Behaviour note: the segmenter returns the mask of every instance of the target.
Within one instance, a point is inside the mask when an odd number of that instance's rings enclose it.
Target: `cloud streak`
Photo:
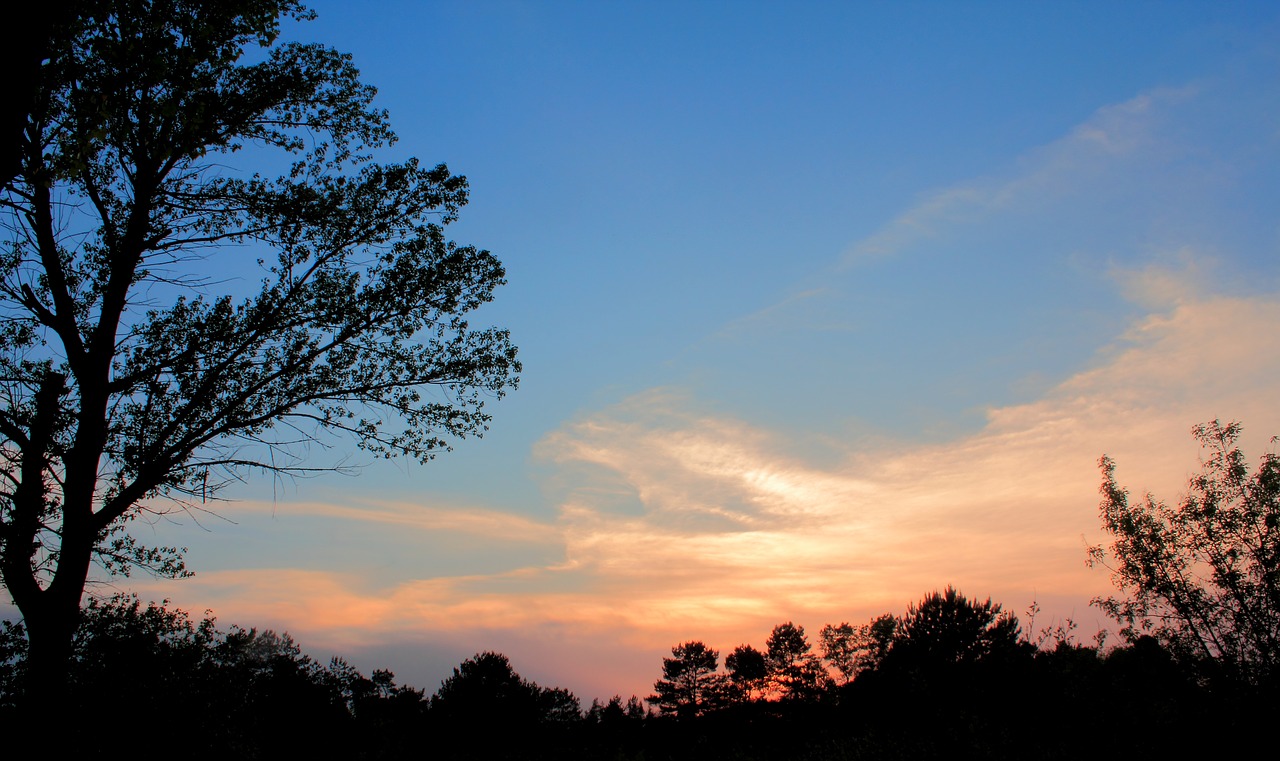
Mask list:
[[[553,526],[519,514],[473,506],[459,507],[444,507],[389,500],[367,500],[354,504],[337,504],[313,501],[296,502],[281,500],[269,504],[258,501],[229,502],[217,512],[228,519],[238,515],[260,514],[267,510],[278,516],[306,516],[331,518],[361,524],[370,524],[427,533],[436,532],[465,535],[482,536],[492,541],[542,544],[557,541],[559,531]]]
[[[947,234],[958,228],[971,228],[984,222],[994,214],[1022,211],[1073,195],[1092,193],[1108,194],[1116,176],[1135,172],[1135,163],[1163,163],[1171,159],[1170,138],[1159,129],[1172,110],[1196,98],[1200,88],[1191,86],[1176,89],[1164,88],[1140,95],[1128,101],[1103,108],[1062,138],[1023,157],[1011,176],[985,178],[936,192],[898,216],[869,237],[853,245],[841,261],[845,268],[872,259],[894,256],[922,242]]]
[[[948,583],[1020,607],[1036,596],[1068,606],[1054,613],[1088,619],[1087,599],[1109,588],[1105,573],[1084,569],[1084,544],[1098,540],[1096,458],[1105,452],[1118,458],[1122,482],[1175,499],[1194,466],[1195,447],[1186,433],[1192,424],[1217,417],[1245,420],[1251,452],[1260,453],[1267,435],[1280,430],[1273,402],[1280,394],[1280,335],[1247,327],[1280,323],[1280,298],[1258,297],[1185,301],[1167,313],[1147,317],[1099,355],[1096,366],[1073,376],[1033,403],[992,409],[981,432],[937,445],[898,444],[828,453],[821,465],[796,454],[780,433],[701,411],[697,400],[668,389],[651,390],[566,424],[543,439],[536,453],[571,485],[558,493],[558,518],[543,524],[511,513],[390,504],[360,509],[317,503],[276,506],[283,511],[477,541],[551,543],[562,560],[471,575],[421,578],[378,586],[360,574],[284,568],[211,572],[164,592],[211,607],[229,619],[287,626],[296,634],[340,649],[392,638],[444,638],[512,644],[513,633],[552,629],[562,646],[608,639],[654,653],[679,640],[700,636],[725,647],[761,639],[773,622],[791,619],[814,626],[899,610],[922,593]],[[610,673],[593,679],[635,684],[638,673]]]
[[[1134,194],[1127,176],[1157,176],[1180,150],[1167,122],[1204,97],[1203,87],[1156,91],[1100,111],[1061,139],[1027,155],[1009,172],[946,189],[908,210],[851,249],[837,267],[892,259],[938,242],[927,268],[891,271],[865,300],[848,298],[849,281],[798,289],[778,306],[729,324],[716,336],[746,345],[745,372],[725,374],[746,384],[760,365],[791,368],[788,353],[766,354],[768,338],[805,359],[874,350],[878,345],[805,340],[820,326],[890,337],[910,350],[880,370],[900,386],[914,373],[933,372],[947,383],[960,384],[949,323],[979,298],[982,309],[1001,303],[983,268],[1005,265],[1003,251],[1028,252],[1011,268],[1039,257],[1038,246],[1001,248],[1006,228],[1050,232],[1059,261],[1103,237],[1125,252],[1111,259],[1107,249],[1084,254],[1103,275],[1079,288],[1096,288],[1106,276],[1143,315],[1134,319],[1084,364],[1073,362],[1028,402],[991,404],[978,426],[942,441],[819,442],[724,411],[714,400],[678,385],[649,389],[565,422],[541,437],[532,454],[543,476],[537,501],[545,520],[529,518],[524,505],[487,506],[366,500],[340,505],[322,501],[231,504],[229,516],[240,520],[267,513],[315,529],[337,547],[354,532],[391,532],[392,539],[342,572],[319,560],[256,569],[228,563],[182,584],[137,588],[236,621],[288,629],[312,646],[337,650],[453,643],[437,675],[478,649],[494,648],[532,663],[588,697],[633,689],[643,695],[666,647],[694,637],[721,648],[762,640],[772,625],[789,618],[810,627],[899,611],[923,593],[950,584],[1020,609],[1036,597],[1049,615],[1075,615],[1087,631],[1099,619],[1086,608],[1089,598],[1110,589],[1106,574],[1084,567],[1086,544],[1103,540],[1097,527],[1097,458],[1106,452],[1119,462],[1121,483],[1175,500],[1196,465],[1190,426],[1218,417],[1245,422],[1247,452],[1260,453],[1280,427],[1274,404],[1280,392],[1280,297],[1273,293],[1216,297],[1207,282],[1217,260],[1188,245],[1137,247],[1149,232],[1118,224],[1109,206]],[[946,308],[926,311],[904,295],[925,269],[949,287]],[[1000,352],[1062,351],[1044,331],[1016,335]],[[426,548],[469,552],[465,568],[428,563]],[[988,365],[995,338],[985,333],[958,353]],[[1028,287],[1055,290],[1065,266],[1040,271]],[[1081,312],[1033,306],[1040,320],[1075,319]],[[997,314],[1030,320],[1028,304]],[[1194,186],[1194,171],[1169,186]],[[999,316],[973,332],[1001,327]]]

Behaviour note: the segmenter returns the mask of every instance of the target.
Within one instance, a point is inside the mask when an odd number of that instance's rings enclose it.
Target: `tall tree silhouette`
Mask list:
[[[722,701],[725,681],[723,675],[718,673],[719,653],[699,641],[691,641],[672,647],[672,658],[664,658],[662,667],[663,677],[654,684],[655,694],[647,700],[665,714],[674,714],[682,718],[689,718],[717,705]]]
[[[750,645],[743,644],[737,647],[725,658],[725,664],[733,692],[737,699],[748,700],[758,699],[764,692],[769,674],[769,669],[765,654]]]
[[[342,435],[373,455],[429,459],[459,437],[483,434],[489,420],[482,401],[513,386],[520,367],[506,330],[471,328],[464,316],[491,299],[505,274],[489,252],[449,242],[443,230],[467,201],[467,181],[441,166],[373,163],[372,154],[396,138],[349,57],[319,45],[276,44],[281,17],[310,18],[296,0],[82,0],[52,38],[19,148],[19,166],[0,197],[8,235],[0,260],[0,576],[23,616],[30,636],[29,683],[39,704],[55,698],[64,678],[82,593],[94,560],[114,572],[140,566],[168,576],[185,573],[178,549],[141,546],[125,529],[138,516],[207,500],[254,468],[288,475],[333,465],[305,460],[311,443]],[[252,153],[252,166],[268,166],[273,151],[287,166],[278,178],[236,169],[236,158]],[[240,60],[249,48],[265,48],[247,64]],[[241,295],[220,291],[240,279]]]
[[[766,662],[769,668],[770,680],[780,696],[785,699],[812,699],[818,697],[827,685],[828,676],[817,656],[813,654],[803,627],[787,622],[774,627],[767,641]]]

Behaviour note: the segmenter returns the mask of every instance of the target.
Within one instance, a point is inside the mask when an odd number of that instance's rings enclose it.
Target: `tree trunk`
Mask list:
[[[69,730],[65,722],[66,712],[69,708],[69,676],[74,637],[79,621],[79,596],[60,591],[51,594],[45,589],[33,604],[29,604],[22,610],[28,638],[27,660],[22,699],[19,705],[19,721],[35,736],[51,737],[64,736]]]

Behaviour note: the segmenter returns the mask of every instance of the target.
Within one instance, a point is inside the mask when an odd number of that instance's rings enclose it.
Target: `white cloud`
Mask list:
[[[1208,293],[1215,262],[1210,258],[1185,248],[1164,256],[1158,261],[1151,261],[1136,267],[1129,267],[1119,264],[1112,264],[1108,275],[1117,283],[1128,300],[1150,310],[1161,310],[1204,297]]]
[[[950,583],[1018,609],[1037,596],[1049,615],[1075,615],[1087,631],[1093,623],[1087,599],[1110,588],[1105,573],[1084,568],[1085,544],[1102,540],[1097,527],[1097,458],[1105,452],[1118,459],[1122,484],[1175,498],[1196,465],[1190,425],[1217,417],[1243,420],[1248,451],[1257,454],[1280,428],[1275,402],[1280,392],[1280,300],[1273,295],[1233,298],[1209,296],[1213,261],[1188,249],[1111,266],[1110,274],[1132,301],[1150,312],[1081,369],[1029,403],[994,407],[978,432],[934,444],[893,443],[835,449],[813,456],[814,443],[798,446],[779,431],[706,411],[705,401],[671,388],[654,389],[567,422],[544,437],[534,455],[551,470],[545,484],[557,517],[538,522],[509,509],[379,502],[356,506],[276,503],[275,511],[362,527],[386,526],[401,538],[434,537],[478,547],[493,570],[448,576],[427,574],[380,583],[362,570],[236,569],[206,573],[183,585],[156,587],[157,593],[216,609],[226,620],[282,627],[338,648],[395,638],[465,639],[479,649],[534,635],[545,658],[573,662],[575,652],[597,652],[601,640],[653,653],[694,636],[723,647],[762,640],[772,624],[791,618],[810,627],[900,610],[923,593]],[[1106,196],[1127,174],[1164,160],[1163,121],[1172,107],[1195,101],[1196,89],[1155,92],[1100,111],[1062,139],[1024,158],[1009,176],[984,179],[936,193],[854,247],[845,261],[904,252],[920,243],[1015,218],[1022,224],[1066,196]],[[838,285],[795,292],[780,305],[726,327],[724,334],[755,331],[841,298]],[[617,689],[652,678],[654,659],[640,672],[611,672],[607,657],[594,678]],[[507,554],[514,544],[553,549],[535,562]],[[1084,224],[1055,209],[1056,231]]]
[[[1280,395],[1280,298],[1184,300],[1167,313],[1143,319],[1098,357],[1097,365],[1068,379],[1034,403],[992,409],[981,432],[945,443],[847,450],[818,464],[795,454],[783,435],[744,422],[700,413],[698,401],[669,390],[653,390],[565,425],[544,439],[538,453],[557,469],[575,470],[552,525],[500,511],[460,512],[393,504],[357,509],[321,504],[276,507],[425,534],[442,531],[474,541],[538,541],[563,547],[558,561],[462,576],[432,576],[376,586],[366,574],[282,568],[204,572],[191,581],[153,589],[195,609],[212,607],[225,621],[287,628],[306,641],[338,651],[396,638],[507,643],[520,632],[558,632],[539,647],[544,656],[570,659],[574,648],[607,638],[628,649],[653,652],[695,636],[722,647],[761,640],[773,623],[790,619],[812,627],[901,609],[925,592],[949,583],[1020,609],[1037,596],[1053,616],[1073,615],[1089,630],[1099,618],[1086,601],[1110,588],[1105,573],[1084,568],[1085,543],[1103,540],[1097,527],[1097,458],[1105,452],[1117,458],[1121,483],[1174,499],[1196,466],[1189,426],[1218,416],[1245,421],[1248,451],[1257,455],[1280,426],[1274,402]],[[647,675],[630,671],[591,676],[599,683],[642,684]],[[617,492],[625,487],[635,503],[620,509]]]
[[[395,530],[428,533],[444,533],[480,537],[490,541],[540,544],[559,541],[559,531],[555,526],[513,513],[474,506],[445,506],[386,500],[367,499],[354,504],[339,505],[325,502],[280,500],[270,503],[250,500],[225,503],[217,509],[218,516],[226,517],[270,514],[276,516],[308,516],[338,519],[356,524],[387,525]]]
[[[1246,326],[1274,324],[1280,313],[1275,299],[1221,300],[1184,304],[1166,316],[1147,318],[1105,354],[1105,363],[1071,378],[1036,403],[992,410],[984,431],[958,441],[875,452],[847,451],[840,466],[820,467],[788,455],[785,442],[767,430],[695,413],[696,402],[664,391],[650,392],[566,426],[543,441],[542,455],[564,466],[590,462],[603,482],[623,481],[638,497],[640,513],[621,511],[590,482],[566,496],[554,529],[540,524],[534,530],[564,543],[565,563],[495,575],[410,584],[384,595],[399,608],[410,598],[447,610],[459,595],[476,595],[466,608],[488,611],[487,624],[519,623],[531,609],[583,623],[603,609],[653,611],[634,618],[641,629],[647,621],[669,621],[674,611],[754,609],[768,603],[781,615],[863,605],[865,585],[877,590],[877,603],[905,602],[926,588],[959,580],[1018,589],[1031,577],[1074,578],[1070,592],[1086,595],[1107,582],[1080,573],[1083,534],[1095,534],[1096,458],[1110,452],[1143,484],[1174,494],[1193,465],[1189,426],[1216,416],[1243,418],[1257,443],[1276,422],[1269,400],[1276,398],[1280,343],[1272,331],[1250,332]],[[555,604],[536,604],[556,574],[578,574],[590,582],[573,593],[547,592]],[[443,523],[429,513],[424,527],[447,525],[482,536],[502,519]],[[496,602],[515,578],[521,581],[510,604]]]
[[[1120,177],[1140,174],[1135,164],[1142,162],[1160,163],[1169,159],[1169,145],[1158,129],[1170,110],[1195,98],[1199,88],[1191,86],[1178,89],[1162,89],[1143,94],[1125,102],[1101,108],[1088,120],[1057,141],[1024,155],[1008,175],[982,178],[933,193],[865,239],[852,246],[842,259],[845,267],[870,259],[895,255],[918,244],[953,232],[958,228],[972,228],[987,223],[993,214],[1021,211],[1075,195],[1108,194]]]

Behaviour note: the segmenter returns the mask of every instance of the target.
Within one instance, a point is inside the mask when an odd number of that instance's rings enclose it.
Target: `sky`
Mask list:
[[[288,631],[317,658],[339,653],[364,670],[385,666],[430,694],[462,659],[485,649],[506,653],[523,676],[591,698],[648,694],[672,645],[696,638],[726,653],[742,642],[761,646],[775,624],[861,623],[949,585],[1020,613],[1037,600],[1043,624],[1073,617],[1084,640],[1107,622],[1088,600],[1111,590],[1106,570],[1085,567],[1086,547],[1105,541],[1098,523],[1099,456],[1115,457],[1121,484],[1176,501],[1202,455],[1189,429],[1211,419],[1242,421],[1245,452],[1256,462],[1280,426],[1280,8],[1273,3],[339,2],[311,2],[319,19],[286,27],[286,38],[322,42],[351,53],[401,138],[382,158],[444,162],[471,181],[471,199],[450,237],[491,250],[506,264],[509,284],[471,322],[509,327],[525,367],[518,390],[491,403],[492,429],[426,465],[362,461],[349,443],[315,454],[360,465],[356,475],[245,483],[211,514],[178,515],[134,528],[140,540],[187,545],[191,580],[114,579],[94,590],[128,589],[233,623]]]

